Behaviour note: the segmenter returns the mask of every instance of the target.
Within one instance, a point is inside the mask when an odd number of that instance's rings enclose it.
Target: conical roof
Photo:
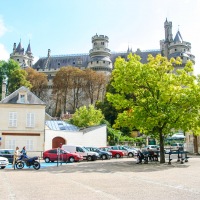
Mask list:
[[[26,51],[27,53],[31,53],[31,50],[30,41]]]
[[[180,32],[179,30],[176,34],[175,39],[174,37],[174,42],[177,43],[178,42],[182,42],[183,41],[182,37],[180,33]]]
[[[23,49],[21,42],[21,38],[20,41],[16,49],[16,52],[23,54],[24,52],[24,47]]]

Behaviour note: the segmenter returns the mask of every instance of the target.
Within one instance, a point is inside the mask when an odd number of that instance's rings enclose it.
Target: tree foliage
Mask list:
[[[102,100],[102,96],[104,99],[104,93],[106,86],[107,82],[107,78],[105,74],[100,72],[98,73],[94,71],[91,69],[86,69],[84,72],[84,90],[87,100],[88,98],[90,102],[88,103],[93,104],[97,101],[100,100]]]
[[[2,82],[5,78],[6,79],[7,85],[7,93],[11,93],[13,91],[8,91],[8,88],[12,86],[9,86],[15,84],[15,82],[12,82],[10,79],[11,74],[13,71],[21,68],[18,62],[14,61],[13,59],[9,59],[8,62],[4,61],[0,61],[0,95],[2,92]]]
[[[200,104],[199,100],[200,94],[200,88],[196,82],[196,77],[191,74],[193,70],[191,62],[188,62],[184,68],[176,70],[174,66],[181,64],[180,58],[167,60],[168,59],[159,55],[155,57],[149,55],[147,64],[141,64],[139,56],[130,54],[127,61],[121,58],[118,58],[115,63],[115,67],[112,73],[112,85],[115,89],[117,93],[115,94],[111,93],[107,93],[107,98],[117,110],[125,110],[119,114],[114,127],[129,127],[131,128],[136,127],[140,132],[158,139],[161,147],[161,157],[160,161],[161,163],[165,162],[164,151],[164,138],[168,136],[171,131],[182,130],[187,131],[191,129],[195,129],[196,119],[199,115],[199,108]]]
[[[73,124],[79,127],[87,127],[97,125],[99,125],[104,118],[103,114],[102,114],[101,110],[99,110],[95,109],[93,105],[89,105],[89,107],[83,106],[78,109],[75,110],[77,111],[73,114],[72,121]]]
[[[69,111],[73,113],[75,112],[75,110],[86,103],[93,104],[98,100],[103,97],[105,93],[106,77],[104,74],[98,73],[90,69],[84,70],[74,67],[68,66],[66,67],[62,67],[56,74],[56,75],[53,80],[53,92],[55,99],[56,105],[56,109],[55,107],[56,113],[62,112],[61,111],[65,114],[68,107]]]
[[[16,69],[12,71],[10,75],[9,80],[8,89],[11,94],[13,92],[22,86],[24,86],[30,89],[31,89],[32,86],[30,82],[28,81],[27,80],[27,72],[25,70],[21,69]]]
[[[46,95],[47,90],[47,86],[48,82],[46,74],[42,73],[39,72],[30,67],[29,66],[26,70],[27,74],[27,79],[31,84],[32,85],[31,92],[32,92],[37,96],[42,99],[44,99]]]

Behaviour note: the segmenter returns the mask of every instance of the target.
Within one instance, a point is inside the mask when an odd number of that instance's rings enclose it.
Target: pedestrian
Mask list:
[[[13,160],[13,166],[12,164],[13,168],[15,164],[18,157],[20,156],[19,147],[17,146],[14,153]]]
[[[136,163],[138,164],[142,164],[142,160],[144,159],[144,155],[139,149],[137,155],[137,159]]]
[[[20,159],[28,158],[27,153],[25,145],[22,149],[21,153],[20,151],[21,155]]]

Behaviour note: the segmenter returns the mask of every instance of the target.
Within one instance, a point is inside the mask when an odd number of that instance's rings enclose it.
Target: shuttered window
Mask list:
[[[17,112],[9,112],[9,127],[17,127]]]
[[[27,113],[26,127],[34,127],[35,125],[35,117],[34,113]]]

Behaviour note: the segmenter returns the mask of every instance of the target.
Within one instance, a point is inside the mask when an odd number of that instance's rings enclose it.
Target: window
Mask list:
[[[84,152],[82,148],[78,147],[76,147],[76,151],[79,152]]]
[[[27,113],[27,116],[26,127],[34,127],[35,125],[35,117],[34,113]]]
[[[56,154],[57,154],[57,149],[53,149],[55,150],[50,150],[49,153]]]
[[[27,150],[33,150],[33,140],[27,140],[26,147]]]
[[[99,61],[96,62],[99,63]]]
[[[104,45],[104,42],[101,42],[101,45]]]
[[[25,95],[24,94],[20,94],[20,103],[25,103]]]
[[[17,112],[9,112],[9,127],[17,127]]]
[[[177,51],[177,49],[174,50]]]

